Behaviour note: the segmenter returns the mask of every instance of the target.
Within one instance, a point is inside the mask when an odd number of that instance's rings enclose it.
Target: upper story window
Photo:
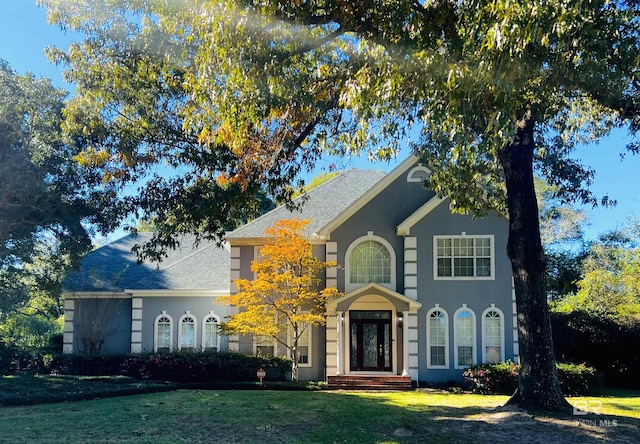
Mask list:
[[[447,236],[434,236],[434,279],[494,279],[494,235],[474,236],[463,235]]]
[[[384,239],[369,232],[368,235],[355,240],[348,249],[346,255],[346,282],[347,292],[368,283],[377,283],[389,288],[395,289],[395,254],[391,245]]]
[[[407,182],[414,182],[423,183],[425,179],[427,179],[431,173],[431,171],[423,165],[419,164],[413,168],[408,172],[407,177]]]

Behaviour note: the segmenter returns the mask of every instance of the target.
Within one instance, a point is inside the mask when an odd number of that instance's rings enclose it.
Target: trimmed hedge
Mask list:
[[[43,370],[48,373],[67,375],[99,376],[114,375],[120,375],[122,364],[130,357],[127,355],[101,355],[97,356],[60,354],[54,355],[51,354],[43,356]]]
[[[141,355],[131,356],[122,364],[122,374],[143,379],[172,381],[173,382],[210,382],[214,381],[227,382],[255,381],[257,371],[261,368],[265,370],[267,380],[286,380],[291,370],[291,360],[283,358],[273,358],[228,352],[217,352],[215,353],[178,353]]]
[[[493,364],[481,364],[466,369],[463,373],[463,377],[475,393],[490,394],[511,394],[517,389],[519,366],[510,361]],[[584,364],[557,363],[557,367],[560,384],[564,396],[576,396],[588,393],[597,384],[597,375],[595,369]]]
[[[291,360],[283,358],[272,358],[228,352],[194,353],[175,353],[99,356],[73,355],[61,355],[49,356],[45,359],[44,368],[48,372],[61,374],[94,376],[105,375],[124,375],[144,379],[187,383],[200,382],[230,382],[255,381],[257,370],[263,368],[266,372],[266,380],[286,380],[291,370]]]

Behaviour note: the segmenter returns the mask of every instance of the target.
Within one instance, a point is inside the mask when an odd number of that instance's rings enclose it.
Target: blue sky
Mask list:
[[[614,135],[602,140],[597,144],[579,148],[574,155],[596,170],[596,177],[591,188],[598,197],[608,195],[619,202],[616,207],[606,208],[586,209],[589,217],[589,225],[586,232],[588,238],[595,238],[598,234],[622,224],[631,215],[640,216],[640,192],[636,191],[636,187],[640,187],[635,181],[640,173],[640,156],[627,155],[623,160],[619,159],[629,138],[624,131],[618,131]],[[16,72],[23,73],[30,71],[37,76],[45,76],[51,78],[55,85],[70,89],[62,80],[62,70],[49,62],[43,54],[44,48],[51,45],[66,48],[75,37],[47,23],[45,10],[34,5],[36,0],[4,0],[0,17],[0,58],[5,59]],[[346,166],[389,171],[401,161],[370,163],[363,159],[355,159]]]

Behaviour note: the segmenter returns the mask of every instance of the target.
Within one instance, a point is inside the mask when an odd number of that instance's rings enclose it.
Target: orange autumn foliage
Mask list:
[[[220,297],[216,300],[216,304],[229,304],[240,309],[239,313],[232,315],[224,326],[226,331],[233,334],[250,335],[268,337],[290,350],[290,356],[294,359],[292,375],[293,379],[297,379],[298,349],[298,342],[307,328],[325,324],[325,303],[339,295],[336,288],[321,288],[322,281],[319,276],[321,271],[337,264],[330,262],[323,262],[313,255],[312,246],[304,234],[310,220],[281,220],[265,231],[267,241],[260,251],[260,258],[252,262],[251,269],[255,274],[255,280],[239,279],[234,282],[238,290],[237,294]]]

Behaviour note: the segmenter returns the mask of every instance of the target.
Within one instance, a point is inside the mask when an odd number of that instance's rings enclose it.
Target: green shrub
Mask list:
[[[602,374],[607,385],[631,388],[640,388],[640,378],[637,377],[640,372],[640,322],[632,320],[614,319],[593,311],[575,310],[567,313],[551,311],[551,317],[553,340],[557,360],[565,362],[583,362],[592,367]]]
[[[177,353],[140,355],[130,356],[123,364],[121,368],[123,374],[144,379],[173,381],[174,382],[206,382],[219,381],[224,382],[255,381],[257,372],[261,367],[266,371],[266,380],[285,380],[291,369],[291,360],[282,358],[274,358],[228,352],[216,352],[212,353]]]
[[[519,366],[510,361],[493,364],[481,364],[466,369],[463,373],[463,377],[475,393],[490,394],[512,394],[517,389]],[[584,364],[577,364],[559,363],[557,366],[560,385],[565,396],[573,396],[587,394],[595,385],[597,380],[595,369]]]
[[[42,356],[42,371],[49,373],[69,375],[101,376],[104,375],[117,375],[121,373],[121,366],[130,356],[116,355],[93,356],[85,355],[46,354]]]
[[[557,363],[558,375],[563,394],[567,396],[579,396],[587,393],[597,384],[597,373],[595,369],[583,363],[581,364]]]
[[[31,372],[36,372],[38,368],[38,355],[29,350],[13,345],[8,345],[4,342],[0,340],[0,375],[13,375],[18,373]]]
[[[210,382],[219,381],[224,382],[255,381],[257,370],[263,368],[266,372],[266,380],[285,380],[291,369],[291,360],[282,358],[272,358],[228,352],[196,353],[175,353],[97,356],[77,355],[44,355],[41,360],[44,370],[50,373],[93,376],[106,375],[125,375],[143,379],[190,383],[191,382]]]
[[[490,394],[512,394],[517,387],[517,381],[519,366],[511,361],[507,361],[493,364],[480,364],[466,369],[463,373],[463,377],[475,393]]]

